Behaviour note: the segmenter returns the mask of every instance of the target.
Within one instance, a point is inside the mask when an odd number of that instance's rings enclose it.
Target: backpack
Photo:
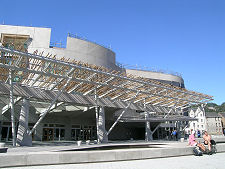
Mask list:
[[[200,147],[194,147],[193,151],[195,156],[202,156],[203,154],[203,152],[198,148]]]
[[[214,140],[210,140],[211,144],[212,145],[216,145],[216,142]]]

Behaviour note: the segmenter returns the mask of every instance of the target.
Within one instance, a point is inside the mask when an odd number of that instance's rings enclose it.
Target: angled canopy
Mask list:
[[[132,103],[166,107],[179,107],[181,108],[191,104],[199,104],[208,102],[212,100],[212,97],[205,94],[199,93],[156,81],[140,77],[134,77],[134,76],[101,67],[63,58],[57,60],[54,56],[47,54],[46,56],[42,56],[43,52],[39,55],[37,55],[37,51],[33,54],[21,52],[6,48],[0,47],[1,60],[0,65],[0,80],[6,83],[9,75],[9,69],[13,70],[14,81],[24,86],[39,88],[41,89],[55,91],[63,90],[63,92],[80,94],[81,95],[94,95],[96,91],[99,98],[107,98],[111,100],[120,100],[126,102],[134,102]]]

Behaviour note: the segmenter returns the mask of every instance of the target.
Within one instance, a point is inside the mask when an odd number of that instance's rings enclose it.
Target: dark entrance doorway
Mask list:
[[[43,128],[43,141],[53,141],[54,137],[53,128]]]

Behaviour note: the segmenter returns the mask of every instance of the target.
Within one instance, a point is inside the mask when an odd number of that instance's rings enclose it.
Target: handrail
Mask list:
[[[178,72],[168,71],[170,70],[158,69],[154,68],[140,65],[135,64],[137,65],[122,64],[124,63],[122,63],[116,62],[116,65],[121,68],[124,69],[132,69],[145,71],[149,71],[158,73],[162,73],[172,75],[177,76],[182,78],[182,74]]]
[[[95,42],[87,39],[84,37],[79,36],[76,34],[74,34],[68,33],[68,37],[76,38],[81,40],[85,40],[85,41],[93,43],[103,47],[107,49],[112,50],[111,45],[109,46],[103,45]]]

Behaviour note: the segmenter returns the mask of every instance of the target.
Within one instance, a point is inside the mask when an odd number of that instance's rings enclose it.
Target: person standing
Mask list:
[[[177,134],[176,130],[173,130],[172,134],[173,140],[176,140]]]
[[[201,134],[199,130],[198,130],[197,134],[199,139],[201,136]]]

